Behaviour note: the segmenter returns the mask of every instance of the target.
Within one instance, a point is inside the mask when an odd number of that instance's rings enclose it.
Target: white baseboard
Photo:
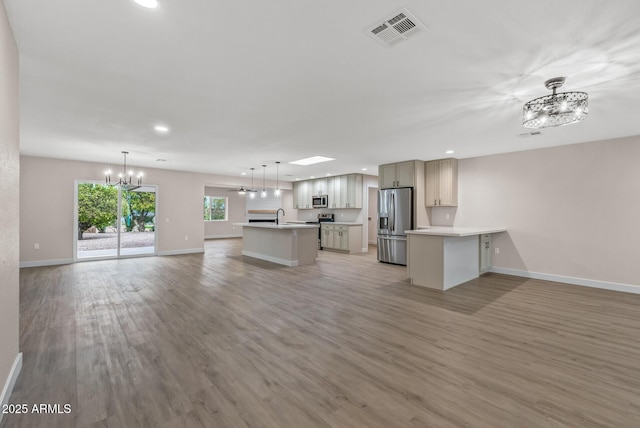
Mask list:
[[[369,249],[368,247],[364,247],[366,248],[362,248],[362,252],[364,253],[368,253]]]
[[[22,353],[18,353],[14,361],[12,368],[6,381],[4,387],[0,396],[0,408],[3,408],[5,404],[8,404],[10,397],[22,367]],[[0,411],[0,423],[2,422],[3,412]]]
[[[163,256],[180,255],[187,254],[200,253],[204,253],[204,248],[193,248],[191,249],[174,250],[164,251],[158,251],[158,256]]]
[[[242,238],[242,234],[230,234],[228,235],[211,235],[205,236],[205,240],[208,239],[219,239],[238,238]]]
[[[20,268],[36,267],[47,266],[59,265],[70,264],[74,263],[74,259],[54,259],[50,260],[45,260],[26,262],[20,262],[19,265]]]
[[[491,267],[490,272],[516,276],[528,278],[545,280],[559,282],[569,284],[616,291],[626,292],[636,294],[640,294],[640,285],[625,284],[587,279],[535,272],[524,271],[520,270],[495,267]]]
[[[242,254],[243,255],[263,260],[283,265],[287,266],[292,267],[298,266],[299,264],[297,260],[293,261],[288,260],[270,256],[262,254],[244,250],[243,249]]]
[[[377,240],[372,240],[368,241],[368,244],[371,245],[377,245]]]

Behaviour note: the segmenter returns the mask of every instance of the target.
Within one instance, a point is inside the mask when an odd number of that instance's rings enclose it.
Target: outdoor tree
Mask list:
[[[135,226],[141,232],[145,231],[145,227],[146,223],[152,221],[155,214],[155,209],[156,205],[155,198],[155,193],[151,192],[142,192],[128,191],[124,196],[123,200],[126,200],[130,215],[129,219],[125,219],[125,223],[128,231],[132,231]]]
[[[90,183],[83,183],[78,185],[78,239],[83,239],[83,232],[90,227],[93,226],[103,231],[107,226],[114,224],[117,218],[117,209],[118,189],[114,187]]]
[[[224,220],[226,215],[226,198],[217,198],[213,197],[215,198],[211,198],[211,220]]]
[[[215,220],[226,220],[226,204],[227,198],[222,197],[208,196],[204,196],[204,221]]]

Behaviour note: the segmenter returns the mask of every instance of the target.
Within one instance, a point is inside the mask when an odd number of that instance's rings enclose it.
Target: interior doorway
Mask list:
[[[377,217],[378,211],[377,207],[378,193],[378,187],[369,187],[368,190],[368,239],[368,245],[377,245],[377,225],[378,221]]]
[[[156,254],[156,223],[155,219],[157,190],[155,186],[144,186],[134,189],[130,189],[91,182],[83,182],[77,181],[75,191],[75,220],[74,259],[78,260],[125,257]]]

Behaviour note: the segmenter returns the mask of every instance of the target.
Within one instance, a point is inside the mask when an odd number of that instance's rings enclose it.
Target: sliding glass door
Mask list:
[[[118,186],[110,186],[102,184],[86,182],[76,182],[76,226],[75,253],[76,259],[103,258],[123,257],[156,253],[155,226],[156,198],[156,186],[145,186],[131,190],[127,190]]]
[[[119,247],[121,256],[147,254],[155,254],[155,227],[156,195],[155,188],[150,186],[144,186],[134,190],[122,190],[121,195],[121,221]]]

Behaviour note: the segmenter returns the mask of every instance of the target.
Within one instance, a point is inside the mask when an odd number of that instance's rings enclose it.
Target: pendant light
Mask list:
[[[265,184],[266,174],[266,166],[268,165],[262,165],[263,169],[263,188],[261,194],[260,193],[261,198],[267,198],[267,193]]]
[[[280,161],[276,161],[276,188],[274,192],[274,196],[277,198],[279,198],[281,194],[281,192],[279,186],[279,167]]]
[[[250,199],[255,199],[256,191],[252,189],[254,189],[254,172],[255,168],[252,167],[251,170],[252,185],[251,186],[250,193],[249,195]]]

